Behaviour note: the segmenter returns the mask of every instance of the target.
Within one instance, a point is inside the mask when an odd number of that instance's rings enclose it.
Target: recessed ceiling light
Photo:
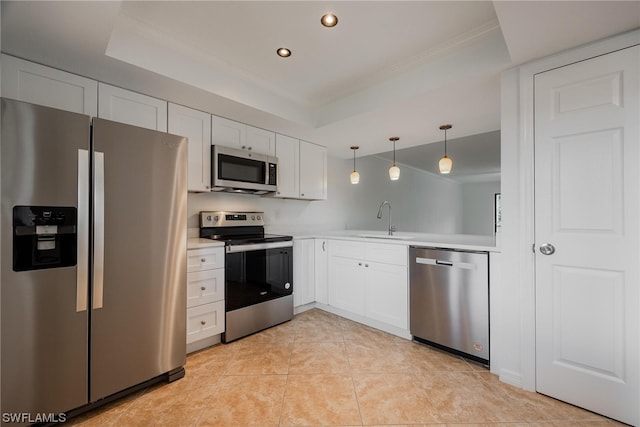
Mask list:
[[[321,18],[321,22],[323,26],[328,27],[333,27],[337,25],[338,21],[338,19],[336,15],[330,13],[323,15]]]
[[[287,48],[282,47],[278,49],[277,50],[277,54],[281,57],[287,57],[291,56],[291,51]]]

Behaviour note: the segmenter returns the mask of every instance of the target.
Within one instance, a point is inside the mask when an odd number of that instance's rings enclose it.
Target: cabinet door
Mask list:
[[[224,300],[224,291],[225,287],[224,278],[224,268],[214,269],[195,272],[191,272],[187,274],[187,307],[192,307],[222,300]]]
[[[246,125],[235,121],[216,116],[212,116],[212,121],[211,144],[223,146],[238,149],[246,148]]]
[[[315,271],[315,301],[322,304],[328,304],[328,245],[329,243],[327,239],[314,239],[315,248],[314,253],[315,263],[314,261]]]
[[[16,58],[8,55],[2,55],[2,96],[8,98],[59,109],[93,116],[97,116],[98,96],[98,82],[59,70]]]
[[[331,256],[329,262],[329,305],[363,316],[365,315],[364,292],[364,281],[365,275],[363,262],[355,259]]]
[[[315,259],[314,255],[315,247],[314,239],[294,240],[294,306],[298,306],[310,303],[315,301],[315,269],[314,263]]]
[[[323,200],[327,199],[327,148],[304,141],[300,141],[300,157],[299,161],[300,191],[300,199]]]
[[[278,189],[274,197],[289,198],[298,198],[299,194],[299,140],[285,135],[276,134],[275,141],[276,150],[275,154],[278,160],[278,177],[277,185]]]
[[[188,137],[188,190],[195,192],[206,192],[210,191],[211,176],[210,170],[211,164],[211,115],[207,113],[170,103],[168,107],[168,131],[170,133]]]
[[[167,102],[159,99],[102,83],[99,83],[98,90],[98,117],[123,123],[164,132],[167,132]]]
[[[190,272],[206,270],[218,268],[224,268],[225,264],[225,256],[224,247],[214,247],[212,248],[189,249],[187,252],[187,271]]]
[[[408,288],[407,267],[403,266],[394,265],[371,262],[365,262],[365,316],[403,329],[408,330]]]
[[[274,132],[246,125],[246,146],[242,148],[250,151],[275,157],[275,134]]]
[[[187,344],[225,332],[225,305],[224,300],[191,308],[187,308],[187,331],[186,338]]]

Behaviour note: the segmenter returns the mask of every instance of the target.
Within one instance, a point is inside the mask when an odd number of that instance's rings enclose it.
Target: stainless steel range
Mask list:
[[[272,235],[264,233],[264,212],[236,212],[214,211],[212,212],[200,212],[200,237],[225,242],[225,301],[226,320],[225,331],[222,335],[222,341],[226,343],[292,319],[293,313],[293,236]]]

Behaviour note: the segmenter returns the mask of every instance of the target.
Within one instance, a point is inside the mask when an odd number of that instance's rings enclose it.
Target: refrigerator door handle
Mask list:
[[[77,249],[76,308],[76,312],[87,311],[88,285],[89,251],[89,154],[88,150],[82,149],[78,149],[78,176],[77,189],[78,193],[77,234]]]
[[[104,153],[96,151],[94,159],[94,230],[93,289],[93,309],[98,309],[103,307],[103,290],[104,268]]]

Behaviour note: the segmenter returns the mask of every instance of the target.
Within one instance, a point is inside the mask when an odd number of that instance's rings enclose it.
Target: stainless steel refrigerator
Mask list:
[[[2,98],[1,182],[1,413],[61,413],[88,405],[149,380],[181,377],[186,357],[186,181],[187,143],[185,138],[96,118]]]

